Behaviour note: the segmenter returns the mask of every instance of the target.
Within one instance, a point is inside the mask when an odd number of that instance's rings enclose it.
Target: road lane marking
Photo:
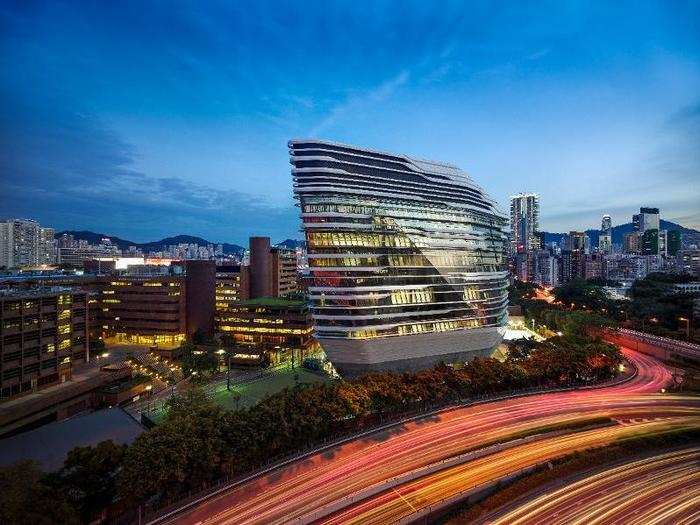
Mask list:
[[[411,509],[415,512],[417,512],[417,509],[400,493],[394,488],[392,489]]]

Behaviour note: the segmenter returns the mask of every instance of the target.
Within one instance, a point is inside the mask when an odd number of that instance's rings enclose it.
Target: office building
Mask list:
[[[601,229],[599,237],[598,245],[598,249],[599,253],[606,254],[612,253],[612,228],[611,217],[608,215],[603,215],[601,223]]]
[[[259,364],[265,352],[270,357],[273,363],[280,355],[291,351],[292,355],[301,356],[312,343],[312,321],[306,300],[275,297],[262,297],[228,304],[226,308],[217,310],[217,329],[222,333],[231,335],[238,346],[238,352],[233,356],[234,362],[241,364]]]
[[[24,219],[11,219],[0,222],[0,267],[9,269],[54,264],[56,259],[56,247],[53,228],[42,228],[36,221]]]
[[[244,265],[221,265],[216,267],[216,295],[217,309],[219,302],[223,302],[227,305],[231,303],[248,300],[250,291],[249,278],[249,267]]]
[[[659,208],[642,207],[638,216],[638,223],[639,225],[638,230],[643,233],[649,230],[660,230]]]
[[[489,355],[502,339],[507,319],[507,275],[505,259],[507,219],[496,210],[494,201],[461,170],[451,165],[329,142],[302,140],[289,142],[296,198],[299,202],[307,244],[309,267],[309,293],[316,336],[333,364],[342,374],[351,375],[373,370],[415,370],[442,362],[462,361],[478,355]],[[533,221],[531,235],[538,229]]]
[[[586,252],[586,242],[587,236],[585,232],[574,231],[570,231],[569,236],[569,249],[573,251],[573,250],[577,250],[582,252]]]
[[[73,364],[89,360],[89,341],[88,302],[86,293],[61,287],[37,287],[32,289],[18,290],[7,288],[0,291],[0,397],[7,398],[71,379]]]
[[[659,229],[647,229],[642,233],[641,240],[641,255],[659,255]]]
[[[682,244],[682,239],[680,230],[671,230],[667,232],[666,248],[667,256],[676,257],[681,248]]]
[[[565,283],[575,279],[581,279],[585,278],[585,262],[587,247],[587,238],[586,232],[570,231],[567,240],[566,249],[562,250],[561,259],[560,282]]]
[[[271,246],[270,237],[250,237],[250,265],[249,274],[250,290],[249,297],[253,298],[264,297],[281,297],[296,293],[298,289],[297,276],[297,260],[295,251]]]
[[[239,303],[250,299],[288,297],[293,296],[299,292],[297,265],[297,255],[295,251],[271,246],[269,237],[251,237],[249,243],[249,264],[217,266],[216,277],[215,329],[220,332],[230,331],[231,310],[238,307]]]
[[[198,332],[209,336],[213,335],[216,279],[214,261],[192,260],[184,262],[184,273],[174,272],[170,275],[157,274],[152,276],[128,275],[96,278],[91,288],[98,292],[98,320],[99,330],[108,343],[132,344],[171,349],[177,347],[182,341]]]

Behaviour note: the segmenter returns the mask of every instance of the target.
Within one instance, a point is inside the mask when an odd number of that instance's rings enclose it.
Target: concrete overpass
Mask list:
[[[609,341],[632,349],[645,354],[653,356],[663,361],[669,361],[676,360],[692,362],[696,363],[700,362],[700,345],[672,339],[627,329],[621,329],[616,331],[610,331],[606,333],[605,339]]]

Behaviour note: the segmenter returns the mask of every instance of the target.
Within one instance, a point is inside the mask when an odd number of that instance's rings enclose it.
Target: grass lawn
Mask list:
[[[267,396],[280,391],[287,387],[293,387],[296,383],[294,374],[298,375],[298,383],[316,383],[332,381],[330,377],[311,372],[302,368],[293,369],[288,366],[277,369],[261,378],[246,382],[237,383],[234,377],[231,382],[231,391],[226,390],[225,380],[214,390],[208,393],[213,402],[226,409],[233,409],[249,407],[254,405]],[[147,417],[156,424],[160,423],[166,415],[166,411],[162,408],[148,412]],[[238,400],[236,394],[241,395]]]
[[[232,380],[231,391],[227,391],[225,383],[212,394],[212,400],[224,408],[231,409],[249,407],[254,405],[267,396],[280,391],[287,387],[295,387],[295,373],[298,377],[298,383],[318,383],[332,380],[328,377],[314,373],[302,368],[284,368],[262,378],[241,385]],[[236,394],[241,396],[237,402]]]

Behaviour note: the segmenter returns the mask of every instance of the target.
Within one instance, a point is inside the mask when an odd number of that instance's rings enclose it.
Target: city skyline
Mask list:
[[[658,206],[665,218],[691,228],[700,228],[697,149],[700,79],[696,6],[653,3],[642,7],[630,4],[601,7],[551,5],[544,16],[522,7],[494,8],[453,4],[440,7],[407,4],[399,19],[390,3],[359,12],[339,4],[321,9],[308,8],[297,19],[285,5],[273,4],[234,7],[212,6],[207,12],[183,6],[167,11],[139,4],[96,6],[38,4],[2,7],[4,66],[0,79],[2,144],[0,206],[7,217],[28,217],[58,229],[86,229],[142,242],[181,233],[201,236],[213,241],[241,242],[250,231],[262,231],[275,239],[300,238],[298,216],[291,199],[286,142],[294,137],[311,136],[424,158],[446,160],[469,172],[507,210],[509,194],[533,190],[541,195],[542,230],[562,232],[597,225],[603,213],[611,214],[613,224],[624,223],[639,206]]]

